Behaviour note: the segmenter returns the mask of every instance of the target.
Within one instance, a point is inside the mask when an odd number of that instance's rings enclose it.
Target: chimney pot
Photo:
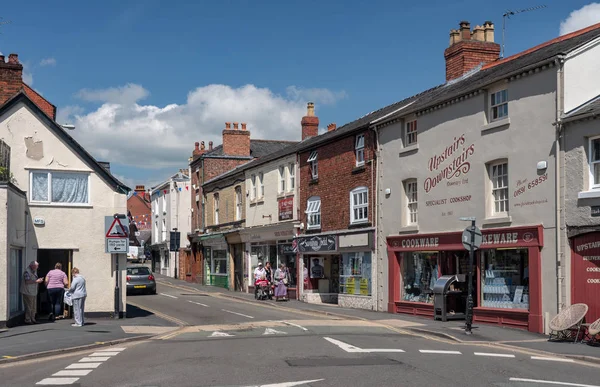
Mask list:
[[[233,128],[234,130],[238,130],[238,122],[234,122],[233,124]]]
[[[241,123],[241,130],[245,130],[243,131],[247,130],[247,124],[245,123]]]
[[[213,141],[209,141],[209,150],[212,150],[213,148]]]
[[[477,41],[484,42],[485,40],[485,36],[484,29],[482,26],[476,25],[478,26],[474,27],[472,35],[472,39]]]
[[[487,20],[484,24],[484,41],[487,42],[494,43],[494,26],[492,22],[488,21]]]
[[[230,122],[226,122],[225,125],[226,125],[226,129],[229,130],[231,128],[231,124]]]
[[[308,102],[307,107],[307,116],[309,117],[313,117],[314,115],[314,103],[312,102]]]
[[[459,30],[453,29],[451,29],[450,32],[450,43],[449,45],[451,46],[461,41],[461,36]]]
[[[199,150],[199,147],[200,143],[199,142],[195,142],[195,150]]]
[[[205,143],[206,142],[202,141],[200,146],[202,147],[199,149],[204,150],[205,150]]]
[[[18,55],[14,53],[10,53],[9,56],[8,63],[11,64],[19,64]]]
[[[5,63],[5,57],[4,55],[0,55],[0,63]]]
[[[314,103],[310,101],[307,105],[307,115],[303,117],[301,121],[302,131],[302,140],[304,140],[313,137],[318,136],[318,131],[319,119],[314,114]]]
[[[332,131],[336,130],[336,126],[337,127],[335,123],[332,123],[327,126],[328,131]]]
[[[461,40],[470,40],[471,36],[470,25],[470,23],[466,21],[461,21],[460,24]]]

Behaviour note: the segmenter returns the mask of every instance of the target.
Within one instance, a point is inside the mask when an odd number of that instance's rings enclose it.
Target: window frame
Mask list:
[[[404,181],[404,189],[406,204],[405,208],[406,210],[406,215],[405,219],[407,225],[414,225],[418,224],[418,188],[417,179],[408,179]]]
[[[241,186],[237,186],[236,188],[235,186],[235,193],[236,207],[235,220],[238,221],[242,219],[242,191]]]
[[[508,95],[508,88],[498,88],[490,91],[489,94],[489,121],[492,122],[499,121],[508,118],[509,114],[508,105],[509,100]],[[498,115],[498,117],[494,117],[494,109],[498,108],[505,105],[505,109],[498,109],[497,112],[502,112],[502,115]],[[504,92],[505,100],[497,104],[497,95],[502,95]],[[494,102],[491,100],[494,99]]]
[[[69,171],[47,170],[29,170],[29,203],[33,205],[65,206],[74,207],[88,207],[92,205],[91,196],[92,189],[91,184],[91,173],[82,171]],[[87,203],[82,203],[52,202],[52,177],[53,173],[66,174],[83,175],[87,175]],[[48,183],[47,184],[47,188],[48,200],[46,201],[33,200],[33,178],[34,174],[47,174]]]
[[[365,164],[365,134],[360,134],[355,136],[355,151],[356,167],[364,166]]]
[[[256,200],[257,198],[257,175],[255,174],[251,174],[251,200]]]
[[[414,119],[413,120],[409,120],[405,122],[404,139],[404,145],[405,147],[417,144],[418,142],[418,128],[417,121],[418,120]],[[414,134],[414,141],[410,141],[410,140]]]
[[[351,224],[355,224],[368,223],[369,219],[369,196],[368,187],[363,186],[353,189],[350,193],[350,218]],[[356,195],[363,195],[364,193],[366,196],[364,202],[359,204],[354,200]],[[361,217],[357,218],[355,215],[355,210],[361,210],[365,208],[365,217]]]
[[[320,229],[322,224],[321,213],[321,198],[318,196],[313,196],[307,199],[307,206],[305,212],[307,216],[307,224],[306,229],[309,230]],[[318,223],[314,222],[315,223],[311,222],[311,219],[318,220]]]
[[[259,192],[260,194],[259,199],[263,199],[265,195],[264,180],[264,174],[263,172],[259,172],[258,176],[259,184]]]
[[[593,147],[593,141],[600,141],[600,136],[589,137],[588,142],[589,152],[588,156],[589,176],[589,190],[593,190],[600,189],[600,180],[596,185],[594,175],[594,167],[596,164],[600,164],[600,157],[597,161],[593,161],[594,152]]]
[[[220,200],[219,193],[214,193],[213,196],[213,221],[214,225],[218,225],[219,223],[219,210]]]
[[[318,179],[318,151],[314,150],[316,151],[311,151],[307,160],[308,161],[306,162],[310,164],[311,175],[313,180]]]
[[[293,192],[295,189],[295,163],[289,163],[287,167],[288,168],[289,192]]]
[[[278,186],[278,193],[283,195],[286,191],[286,171],[285,173],[286,167],[282,165],[278,167],[278,179],[279,177]]]
[[[501,217],[509,215],[509,207],[510,203],[509,196],[509,187],[508,160],[502,159],[488,164],[488,172],[490,191],[490,197],[491,203],[490,212],[493,217]],[[500,187],[495,187],[494,185],[499,177],[505,177],[506,184]],[[499,166],[503,166],[503,174],[501,175],[494,176],[493,172],[495,167]],[[505,202],[505,211],[496,211],[496,204],[501,202]],[[505,190],[505,199],[496,199],[495,193],[500,191]]]

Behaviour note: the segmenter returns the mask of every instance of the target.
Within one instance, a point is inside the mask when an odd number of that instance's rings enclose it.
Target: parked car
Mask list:
[[[126,278],[127,284],[127,294],[136,293],[156,294],[156,281],[149,268],[144,266],[138,267],[131,267],[127,268],[127,274]]]

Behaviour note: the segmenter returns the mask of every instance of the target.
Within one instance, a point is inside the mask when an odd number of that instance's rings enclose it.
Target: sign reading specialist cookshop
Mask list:
[[[293,212],[294,208],[293,203],[293,197],[289,197],[287,198],[279,199],[278,202],[278,207],[279,221],[282,221],[289,220],[293,219]]]
[[[327,252],[336,251],[337,246],[336,241],[336,237],[331,235],[326,235],[324,236],[300,237],[298,239],[298,248],[299,252],[304,253],[323,252]]]
[[[432,251],[455,250],[463,250],[462,237],[462,232],[448,232],[450,233],[426,234],[420,234],[397,236],[391,236],[387,238],[389,247],[395,251]],[[514,228],[490,229],[482,229],[482,241],[480,249],[493,248],[524,247],[537,246],[541,246],[540,231],[539,227],[516,227]]]

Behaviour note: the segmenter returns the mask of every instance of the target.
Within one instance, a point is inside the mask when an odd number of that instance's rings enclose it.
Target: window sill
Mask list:
[[[317,232],[321,231],[321,226],[310,226],[312,227],[307,227],[307,229],[305,230],[312,232]]]
[[[351,173],[353,174],[357,174],[362,173],[366,171],[366,168],[364,164],[359,166],[358,166],[353,169]]]
[[[481,128],[482,133],[483,132],[499,128],[507,129],[510,125],[510,117],[505,117],[507,118],[500,119],[496,121],[491,122],[485,125]]]
[[[409,225],[400,228],[399,231],[400,234],[405,233],[411,233],[418,232],[419,230],[419,226],[417,225]]]
[[[578,199],[579,199],[600,198],[600,189],[596,189],[588,191],[583,191],[578,193]]]
[[[66,204],[54,203],[43,203],[29,202],[29,206],[32,207],[42,207],[63,208],[84,208],[88,209],[93,208],[93,205],[89,204],[72,204],[64,203]]]
[[[506,217],[488,218],[484,219],[482,222],[482,226],[491,225],[504,224],[508,224],[512,223],[512,217],[510,216],[504,216]]]
[[[294,195],[293,192],[286,192],[282,193],[278,193],[277,198],[278,199],[284,199],[290,197]]]
[[[371,227],[372,225],[370,222],[366,221],[361,221],[359,222],[355,222],[351,223],[348,227],[348,229],[354,229],[367,227]]]
[[[406,154],[413,152],[417,152],[419,149],[419,144],[417,143],[418,144],[414,144],[404,147],[401,151],[400,149],[399,156],[401,157]]]

